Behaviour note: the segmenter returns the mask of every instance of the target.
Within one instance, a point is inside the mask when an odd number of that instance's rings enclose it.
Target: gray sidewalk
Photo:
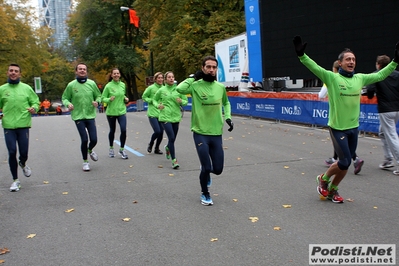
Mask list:
[[[214,203],[213,207],[200,205],[199,164],[190,130],[190,112],[185,113],[176,141],[176,152],[180,170],[172,170],[170,162],[163,155],[147,154],[146,149],[152,131],[145,112],[128,113],[128,160],[108,157],[108,126],[105,114],[97,114],[98,142],[95,150],[99,156],[98,162],[90,162],[91,172],[83,172],[80,151],[80,139],[74,123],[69,116],[34,117],[30,136],[30,147],[28,164],[32,169],[32,177],[26,178],[19,169],[22,189],[15,193],[8,192],[11,182],[3,131],[0,132],[0,249],[6,247],[11,251],[0,256],[5,265],[219,265],[308,265],[308,244],[397,244],[399,237],[397,226],[399,217],[398,192],[399,177],[377,168],[383,157],[380,140],[374,138],[360,138],[357,153],[366,162],[358,175],[353,175],[353,164],[340,187],[340,194],[347,200],[343,205],[320,200],[316,190],[316,175],[325,171],[324,160],[333,154],[328,131],[240,117],[234,117],[235,128],[232,133],[224,130],[225,165],[224,174],[214,177],[211,192]],[[258,221],[253,223],[249,217],[257,217]],[[282,206],[291,204],[291,209]],[[120,137],[118,128],[116,140]],[[167,143],[165,136],[162,146]],[[126,223],[123,218],[131,218]],[[36,234],[31,238],[26,237],[31,234]]]

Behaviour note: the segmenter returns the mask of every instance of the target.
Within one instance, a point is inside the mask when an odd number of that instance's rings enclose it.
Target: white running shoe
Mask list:
[[[19,191],[21,187],[20,182],[17,178],[12,184],[10,188],[10,192],[15,192]]]
[[[83,171],[90,171],[90,166],[88,162],[84,162],[83,165]]]
[[[23,173],[26,177],[30,177],[32,172],[31,173],[31,168],[28,166],[27,165],[23,166],[20,161],[19,164],[22,169]]]
[[[114,150],[115,149],[109,149],[109,156],[110,158],[114,158],[115,155]]]
[[[96,153],[93,151],[90,153],[90,158],[94,161],[98,161],[98,157]]]
[[[128,155],[126,154],[125,150],[119,150],[118,154],[120,155],[122,159],[128,159]]]
[[[390,160],[384,160],[383,163],[382,162],[379,166],[379,168],[384,169],[386,169],[394,167],[394,163]]]

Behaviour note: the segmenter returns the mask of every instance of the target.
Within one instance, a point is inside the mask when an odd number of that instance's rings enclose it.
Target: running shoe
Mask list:
[[[128,159],[128,155],[126,154],[125,150],[119,150],[118,154],[120,155],[122,159]]]
[[[175,169],[179,168],[179,165],[176,158],[172,160],[172,168]]]
[[[322,179],[323,174],[317,176],[316,180],[318,184],[317,189],[318,194],[324,197],[327,197],[329,193],[328,188],[328,186],[329,182]]]
[[[399,168],[395,170],[393,172],[394,175],[399,175]]]
[[[355,175],[359,173],[360,172],[362,167],[364,163],[364,160],[361,159],[357,157],[355,161],[354,162],[354,168],[355,166],[354,173]]]
[[[93,150],[90,154],[90,158],[94,161],[98,161],[98,156]]]
[[[10,188],[10,192],[15,192],[19,191],[21,187],[20,182],[18,179],[15,179]]]
[[[336,162],[337,161],[333,158],[327,158],[329,159],[325,160],[325,164],[328,166],[332,165],[335,161]]]
[[[201,204],[207,206],[213,205],[213,202],[211,196],[210,197],[209,193],[205,195],[203,193],[201,196]]]
[[[157,150],[157,148],[154,150],[154,154],[160,154],[160,155],[164,153],[158,148]]]
[[[84,162],[83,165],[83,171],[90,171],[90,166],[88,162]]]
[[[169,149],[167,145],[164,146],[166,159],[170,159],[171,157]]]
[[[379,168],[384,169],[386,169],[394,167],[394,162],[393,164],[392,160],[384,160],[383,163],[382,162],[379,166]]]
[[[109,156],[110,158],[114,158],[115,154],[114,151],[115,150],[111,148],[110,150],[109,148]]]
[[[344,202],[344,198],[339,195],[338,190],[333,189],[332,188],[329,192],[327,199],[331,200],[334,203],[342,203]]]
[[[30,167],[26,165],[22,165],[22,164],[20,161],[19,164],[22,169],[23,173],[26,177],[30,177],[31,175],[31,169]]]
[[[147,152],[150,153],[152,152],[152,147],[151,142],[149,145],[148,143]]]

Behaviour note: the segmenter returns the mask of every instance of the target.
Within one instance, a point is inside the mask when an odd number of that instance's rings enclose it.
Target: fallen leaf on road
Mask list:
[[[134,204],[138,203],[135,199],[133,202]]]
[[[49,184],[49,181],[43,181],[44,184]]]
[[[68,209],[64,212],[69,213],[74,211],[74,208],[70,208],[72,209]]]
[[[132,219],[130,218],[123,218],[122,220],[125,222],[128,222]]]
[[[32,238],[36,236],[36,234],[29,234],[27,237],[27,239]]]
[[[376,209],[379,207],[375,206],[372,208]]]
[[[252,223],[253,222],[254,223],[258,221],[260,219],[257,217],[249,217],[249,221],[250,219]]]
[[[289,166],[284,166],[285,169],[289,169]]]
[[[133,168],[133,165],[130,165],[129,168]]]
[[[351,202],[355,201],[354,200],[350,198],[349,198],[347,199],[346,200],[346,201]]]
[[[211,240],[209,241],[213,242],[218,241],[218,238],[211,238]]]
[[[5,261],[6,260],[0,260],[0,264],[3,264]]]
[[[281,230],[281,227],[275,226],[273,229],[279,231],[277,230]]]
[[[293,206],[291,205],[281,205],[285,208],[291,208]]]
[[[63,195],[67,195],[69,193],[67,192],[62,192]]]
[[[240,156],[239,158],[238,156],[237,160],[241,160]]]
[[[128,174],[128,172],[123,172],[123,174]]]
[[[169,176],[174,176],[174,174],[169,174]]]
[[[158,168],[163,168],[163,165],[158,165]]]
[[[0,248],[0,255],[5,254],[11,251],[7,248],[5,246],[4,248]]]
[[[234,202],[237,202],[239,200],[237,199],[233,199]]]

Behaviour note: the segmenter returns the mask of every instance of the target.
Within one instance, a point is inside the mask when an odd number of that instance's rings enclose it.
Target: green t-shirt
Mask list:
[[[92,102],[95,101],[99,103],[101,102],[101,93],[98,88],[96,84],[93,80],[87,79],[86,83],[80,83],[75,79],[69,83],[63,93],[62,98],[62,102],[67,108],[69,104],[73,104],[74,108],[71,112],[71,116],[72,120],[76,120],[93,119],[96,117],[96,113],[97,109]]]
[[[328,126],[337,130],[345,130],[359,127],[360,104],[361,90],[366,85],[378,82],[385,79],[388,76],[395,70],[397,63],[393,62],[393,61],[384,68],[378,72],[369,74],[354,74],[353,77],[346,77],[340,74],[325,69],[316,64],[316,63],[305,54],[303,56],[299,57],[301,62],[314,74],[324,82],[327,86],[329,101],[329,111]]]
[[[147,87],[142,96],[142,99],[146,102],[148,103],[147,116],[150,117],[154,117],[158,118],[160,112],[157,106],[154,105],[154,100],[153,100],[156,93],[162,86],[162,85],[155,83]]]
[[[126,114],[127,110],[126,111],[125,98],[126,90],[125,85],[126,84],[121,81],[116,82],[113,80],[109,81],[104,88],[101,98],[103,102],[107,104],[106,115],[109,116],[120,116]],[[113,96],[116,98],[112,101],[109,99]]]
[[[204,135],[222,135],[224,123],[222,108],[223,108],[225,119],[231,119],[231,107],[227,95],[225,87],[223,84],[216,81],[212,82],[208,82],[203,80],[194,81],[194,78],[188,78],[178,85],[177,90],[178,92],[192,95],[191,130],[196,133]]]
[[[33,107],[37,111],[39,107],[40,103],[39,99],[37,95],[34,91],[31,86],[22,82],[17,83],[19,84],[11,84],[7,83],[1,86],[0,87],[0,109],[2,109],[3,114],[2,123],[2,127],[6,129],[29,128],[31,127],[31,113],[26,109]]]
[[[160,88],[156,93],[153,100],[154,105],[158,107],[161,103],[165,108],[160,111],[158,119],[160,122],[165,122],[176,123],[181,121],[181,113],[180,106],[185,106],[188,102],[187,96],[179,93],[176,89],[176,85],[170,85],[166,84]],[[179,104],[176,99],[181,97],[182,102]]]

